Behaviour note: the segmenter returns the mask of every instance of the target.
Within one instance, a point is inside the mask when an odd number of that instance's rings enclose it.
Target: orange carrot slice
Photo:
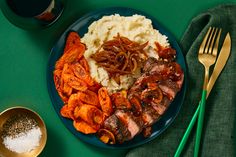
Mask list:
[[[99,89],[98,92],[98,96],[99,102],[101,106],[102,111],[104,112],[106,116],[110,116],[112,114],[113,110],[111,100],[108,94],[108,92],[106,88],[104,87],[103,87]]]
[[[89,104],[97,107],[100,108],[100,107],[97,94],[95,92],[88,90],[84,91],[79,93],[80,99],[81,101],[87,104]]]
[[[80,57],[82,58],[79,60],[79,62],[85,70],[89,73],[90,70],[89,65],[87,61],[84,57]]]
[[[69,74],[65,74],[63,78],[64,78],[65,82],[69,83],[67,84],[69,85],[73,88],[79,91],[86,91],[87,89],[87,84],[82,80],[78,78],[73,75]]]
[[[104,120],[104,116],[101,110],[100,111],[97,107],[90,105],[85,104],[78,107],[79,106],[77,106],[74,111],[74,114],[75,118],[80,118],[90,125],[95,129],[96,129],[96,130],[100,128],[100,126]]]
[[[85,82],[90,86],[92,86],[94,81],[93,80],[88,72],[84,69],[82,65],[79,64],[81,63],[75,63],[74,65],[73,63],[72,69],[75,75],[76,76],[81,79]]]
[[[95,133],[98,131],[92,127],[84,121],[82,120],[74,120],[73,123],[73,125],[77,131],[81,132],[85,134],[90,134]]]
[[[64,52],[68,52],[66,51],[71,47],[75,45],[79,45],[80,43],[80,38],[77,32],[72,31],[71,33],[70,31],[67,37],[65,46],[64,51]]]
[[[71,112],[69,108],[68,109],[68,105],[65,105],[61,108],[60,113],[61,115],[66,118],[71,118],[70,113]]]

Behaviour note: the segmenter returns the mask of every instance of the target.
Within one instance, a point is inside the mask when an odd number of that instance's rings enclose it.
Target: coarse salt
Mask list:
[[[33,150],[38,146],[39,146],[40,141],[42,134],[42,133],[39,127],[35,127],[26,132],[18,134],[16,137],[7,136],[3,138],[3,143],[6,147],[7,148],[12,151],[18,153],[22,153],[29,152]]]

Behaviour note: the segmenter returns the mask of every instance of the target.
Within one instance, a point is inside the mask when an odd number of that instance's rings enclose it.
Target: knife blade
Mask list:
[[[207,97],[208,97],[211,91],[213,86],[214,86],[215,82],[217,79],[219,75],[223,69],[227,61],[231,51],[230,52],[231,46],[231,40],[230,35],[228,32],[227,34],[224,41],[223,45],[221,49],[217,60],[214,67],[213,72],[208,83],[207,88]]]
[[[230,55],[231,49],[231,40],[230,35],[228,32],[224,40],[223,45],[221,49],[218,57],[216,62],[211,76],[207,86],[207,97],[208,97],[219,75],[223,69]],[[179,157],[186,143],[192,129],[196,121],[200,108],[200,102],[188,126],[175,153],[174,157]]]

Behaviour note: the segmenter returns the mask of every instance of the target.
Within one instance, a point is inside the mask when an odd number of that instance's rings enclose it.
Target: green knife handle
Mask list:
[[[174,157],[178,157],[180,156],[183,149],[187,141],[193,127],[195,123],[198,116],[198,115],[200,108],[200,102],[189,124],[179,145],[174,156]]]
[[[204,119],[205,107],[206,98],[207,92],[208,91],[204,90],[203,89],[202,96],[200,104],[200,108],[199,112],[198,121],[197,130],[195,143],[194,150],[194,157],[198,157],[198,155],[200,144],[202,131]]]

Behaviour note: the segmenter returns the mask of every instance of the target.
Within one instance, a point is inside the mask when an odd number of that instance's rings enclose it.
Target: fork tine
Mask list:
[[[209,27],[209,28],[200,46],[199,50],[199,54],[203,54],[203,53],[205,49],[206,44],[209,37],[210,32],[211,34],[212,28],[213,27]]]
[[[218,32],[217,38],[215,42],[215,46],[214,46],[212,54],[215,56],[217,55],[218,46],[221,33],[222,29],[220,28]]]
[[[216,36],[218,32],[218,28],[214,28],[213,33],[211,35],[210,42],[209,40],[209,45],[207,53],[212,54],[213,48],[214,50],[214,45],[216,40]]]
[[[217,28],[213,27],[212,30],[209,35],[206,45],[205,44],[205,49],[203,53],[209,53],[209,51],[210,51],[212,47],[210,47],[212,42],[214,38],[213,37],[215,33],[215,29]]]

